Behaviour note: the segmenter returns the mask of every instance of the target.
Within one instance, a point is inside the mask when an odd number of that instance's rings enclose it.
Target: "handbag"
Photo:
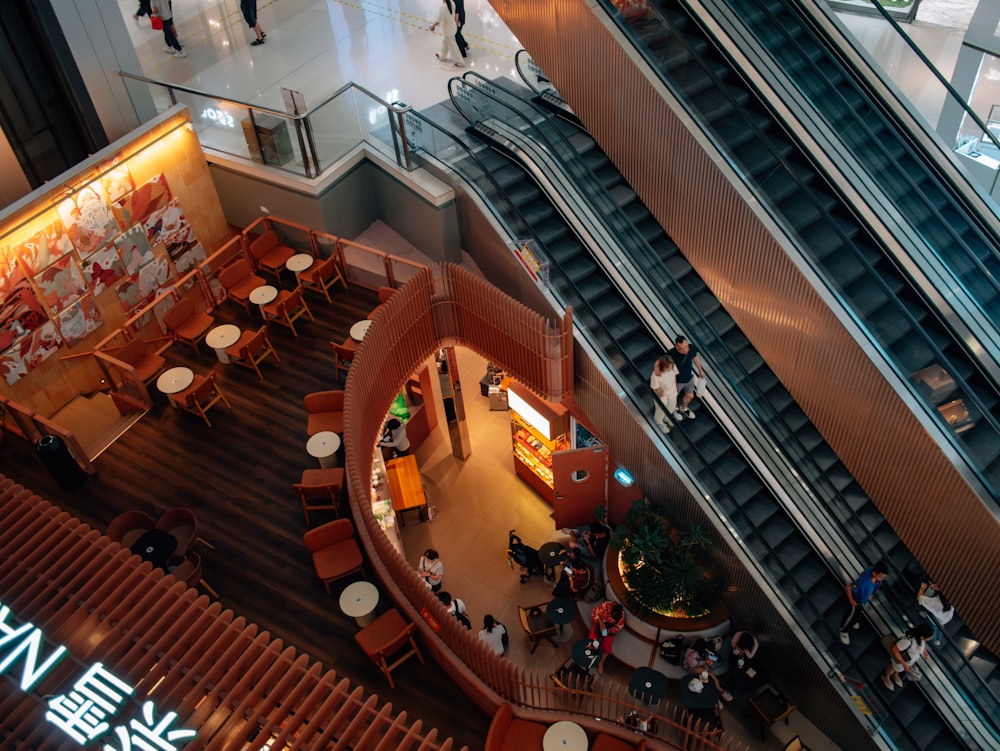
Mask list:
[[[163,30],[163,19],[161,15],[151,14],[150,17],[151,25],[152,29],[157,30]]]

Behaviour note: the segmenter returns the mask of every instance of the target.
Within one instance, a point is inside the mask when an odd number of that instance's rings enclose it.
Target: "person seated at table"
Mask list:
[[[389,450],[392,459],[409,454],[410,444],[404,423],[396,417],[392,417],[387,421],[384,434],[380,442],[380,446]]]
[[[657,731],[657,724],[655,716],[652,714],[643,715],[633,709],[629,714],[619,719],[619,722],[630,729],[637,734],[642,735],[649,733],[655,735]]]
[[[610,539],[610,532],[606,526],[596,521],[590,524],[589,529],[581,533],[575,529],[569,529],[570,542],[568,546],[570,550],[577,550],[582,555],[599,560],[606,550]]]
[[[577,550],[571,549],[563,567],[560,579],[552,591],[553,597],[564,597],[578,599],[583,598],[594,579],[594,572],[592,567],[581,559]]]
[[[756,655],[759,645],[757,638],[748,631],[739,631],[734,634],[731,641],[734,656],[738,659],[742,658],[748,660],[752,660]]]
[[[733,695],[723,688],[718,678],[710,669],[718,660],[718,656],[711,650],[708,640],[698,637],[686,651],[682,664],[685,670],[690,674],[699,676],[703,682],[712,680],[720,695],[727,701],[733,701]]]
[[[623,608],[620,604],[610,601],[606,601],[594,607],[591,613],[592,622],[589,634],[589,639],[600,644],[602,653],[598,666],[598,673],[603,674],[605,661],[612,650],[614,636],[622,631],[625,625],[625,613]]]
[[[466,607],[464,602],[458,598],[453,598],[449,592],[440,590],[437,594],[438,599],[447,607],[449,614],[453,615],[461,623],[470,631],[472,627],[471,622],[466,613]]]
[[[508,640],[506,628],[491,615],[488,614],[484,616],[483,629],[478,633],[479,638],[497,654],[502,655],[507,647]]]

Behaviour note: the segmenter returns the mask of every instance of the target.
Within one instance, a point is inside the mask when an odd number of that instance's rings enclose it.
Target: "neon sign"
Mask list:
[[[76,680],[69,691],[48,698],[45,718],[79,744],[86,745],[106,736],[102,751],[177,751],[188,741],[196,737],[196,730],[173,727],[177,719],[176,712],[166,712],[158,722],[156,705],[147,699],[141,706],[141,717],[131,719],[125,724],[111,725],[125,703],[134,693],[134,687],[121,680],[98,662]],[[21,669],[19,683],[22,691],[29,692],[70,653],[60,644],[44,655],[45,637],[41,630],[27,622],[17,626],[7,622],[11,614],[9,609],[0,602],[0,675],[7,673],[19,661]]]

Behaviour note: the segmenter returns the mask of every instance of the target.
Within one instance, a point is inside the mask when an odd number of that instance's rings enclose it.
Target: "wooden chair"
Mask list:
[[[310,524],[308,513],[311,510],[332,510],[339,516],[340,499],[344,483],[345,475],[345,468],[330,468],[326,469],[307,469],[303,471],[300,482],[292,485],[300,497],[306,525]],[[324,505],[314,501],[325,501]]]
[[[295,255],[295,250],[281,243],[276,231],[272,229],[265,232],[262,236],[251,242],[249,247],[251,256],[254,258],[257,268],[272,273],[280,285],[280,273],[288,259]]]
[[[223,269],[218,274],[219,281],[227,293],[227,297],[241,304],[249,315],[250,307],[249,295],[256,288],[266,284],[265,279],[253,273],[253,268],[249,261],[244,258],[239,259]]]
[[[412,656],[416,656],[422,665],[426,663],[413,637],[416,630],[415,625],[407,622],[397,610],[393,608],[382,614],[373,622],[355,634],[355,639],[368,656],[377,664],[387,679],[391,688],[396,687],[390,672]],[[407,649],[391,663],[386,661],[405,648]]]
[[[314,392],[304,397],[304,405],[308,414],[307,435],[311,436],[319,432],[326,431],[342,434],[344,427],[344,392],[337,390]]]
[[[361,550],[353,537],[354,529],[352,522],[346,518],[323,524],[305,533],[303,540],[312,557],[316,573],[323,583],[328,595],[330,594],[329,582],[345,577],[356,572],[360,573],[364,576]]]
[[[178,408],[197,414],[204,420],[207,426],[211,429],[211,423],[207,415],[207,411],[221,400],[231,411],[231,405],[228,401],[216,382],[216,377],[213,370],[207,376],[195,375],[192,384],[186,389],[170,396],[171,401],[175,403]]]
[[[117,542],[124,548],[130,548],[144,532],[156,527],[156,521],[146,513],[135,510],[122,512],[110,522],[106,533],[109,538]]]
[[[544,735],[549,726],[543,723],[518,719],[514,715],[510,703],[503,703],[497,710],[490,725],[485,742],[484,751],[527,751],[542,748]]]
[[[180,557],[186,556],[193,546],[200,541],[208,547],[214,549],[213,545],[200,537],[197,519],[193,511],[184,507],[176,507],[167,510],[155,524],[155,528],[169,533],[175,537],[178,542],[175,554]]]
[[[304,288],[322,293],[325,297],[328,303],[332,302],[328,290],[339,281],[347,290],[348,286],[338,266],[336,256],[332,256],[324,261],[300,273],[298,277],[300,285]]]
[[[194,302],[189,296],[178,301],[163,317],[164,324],[174,340],[189,343],[198,354],[198,344],[205,336],[215,323],[213,317],[197,309]]]
[[[340,379],[340,372],[343,371],[346,375],[357,352],[357,349],[346,344],[339,344],[331,341],[330,345],[333,350],[335,358],[335,370],[338,383]]]
[[[214,598],[219,599],[218,593],[203,579],[201,558],[196,552],[190,552],[185,558],[183,562],[171,571],[169,573],[179,580],[184,581],[190,588],[196,588],[199,584],[205,588]]]
[[[306,314],[311,320],[315,320],[302,295],[302,287],[296,287],[293,291],[282,290],[274,301],[262,307],[266,319],[289,327],[296,338],[297,332],[294,326],[294,321]]]
[[[132,340],[113,353],[114,358],[131,366],[135,371],[137,376],[143,383],[147,384],[155,380],[165,365],[165,359],[159,355],[147,352],[147,342],[139,337]]]
[[[791,739],[785,747],[783,751],[808,751],[807,747],[804,746],[801,741],[799,736],[796,736]]]
[[[766,740],[766,730],[772,725],[779,721],[784,720],[787,726],[790,714],[795,711],[797,707],[786,699],[779,691],[768,684],[749,700],[750,705],[756,712],[760,721],[760,732],[762,740]]]
[[[253,369],[261,380],[264,380],[259,368],[259,364],[270,355],[273,355],[277,362],[282,362],[267,335],[267,326],[263,325],[256,331],[243,331],[239,340],[225,350],[232,362]]]
[[[533,654],[538,645],[542,640],[546,640],[554,647],[559,648],[553,638],[557,632],[557,626],[548,619],[545,612],[547,603],[542,603],[527,607],[518,605],[519,620],[532,645],[529,654]]]

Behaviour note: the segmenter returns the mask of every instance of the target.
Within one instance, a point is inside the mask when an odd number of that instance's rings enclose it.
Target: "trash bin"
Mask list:
[[[86,479],[86,474],[72,455],[65,443],[60,437],[52,435],[44,435],[37,441],[36,448],[39,457],[50,473],[57,481],[62,489],[69,490],[76,488]]]

